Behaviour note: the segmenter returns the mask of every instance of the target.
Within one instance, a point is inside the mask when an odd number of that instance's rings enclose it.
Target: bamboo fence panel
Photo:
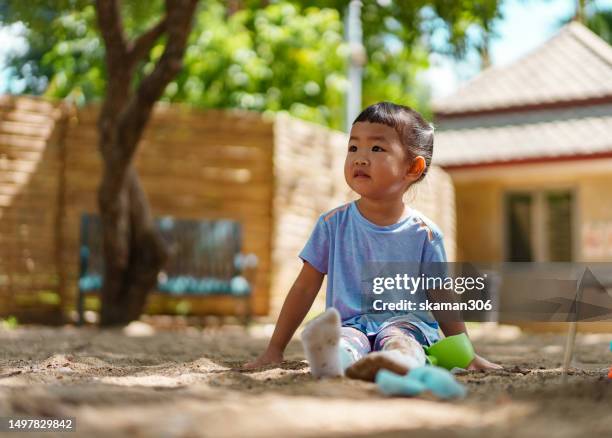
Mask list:
[[[50,315],[60,316],[59,305],[62,297],[57,294],[63,285],[57,259],[61,244],[57,233],[61,212],[59,194],[61,190],[62,140],[65,112],[64,106],[41,99],[10,96],[2,96],[0,100],[0,316],[13,315],[27,319],[31,313]]]

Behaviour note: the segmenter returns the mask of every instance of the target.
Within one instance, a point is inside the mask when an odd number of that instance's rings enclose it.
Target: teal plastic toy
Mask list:
[[[465,368],[474,360],[475,356],[473,347],[469,339],[465,333],[460,333],[462,334],[447,337],[429,347],[425,347],[427,358],[430,364],[435,365],[450,370],[454,368]]]
[[[454,376],[448,371],[442,368],[430,365],[426,365],[412,370],[406,375],[399,375],[387,370],[383,369],[378,372],[375,380],[378,387],[381,392],[387,395],[415,396],[427,391],[442,399],[461,398],[467,394],[466,388],[455,380]]]

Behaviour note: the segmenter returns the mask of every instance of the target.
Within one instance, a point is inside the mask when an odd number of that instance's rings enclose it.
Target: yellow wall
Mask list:
[[[558,164],[538,164],[515,166],[503,166],[450,172],[455,186],[457,225],[457,260],[476,262],[498,262],[504,260],[504,240],[503,197],[506,192],[512,190],[541,190],[561,188],[574,190],[575,201],[574,212],[574,261],[591,262],[612,261],[612,160],[585,161]],[[516,323],[522,328],[529,331],[554,331],[561,332],[566,331],[569,323]],[[612,332],[612,321],[579,323],[579,331],[594,332]]]
[[[580,184],[581,200],[581,212],[580,237],[582,244],[582,258],[586,261],[612,261],[612,169],[609,175],[604,175],[584,177]]]
[[[498,183],[488,182],[484,184],[480,183],[455,184],[457,227],[456,233],[457,243],[457,261],[501,261],[502,250],[501,227],[501,189]]]
[[[468,261],[503,261],[504,254],[503,196],[507,191],[518,190],[542,190],[560,188],[574,190],[575,198],[574,221],[574,230],[576,241],[575,261],[612,261],[612,161],[605,160],[557,164],[537,164],[493,167],[470,170],[455,170],[450,172],[455,185],[457,224],[457,260]]]

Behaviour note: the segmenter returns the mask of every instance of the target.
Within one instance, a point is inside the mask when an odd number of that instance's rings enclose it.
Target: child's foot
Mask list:
[[[410,368],[409,364],[405,363],[400,356],[401,354],[395,351],[380,351],[370,353],[346,369],[346,376],[350,378],[374,382],[377,374],[382,369],[386,369],[396,374],[403,375],[407,373]]]
[[[333,377],[343,375],[342,371],[338,346],[340,337],[341,328],[340,316],[336,309],[330,307],[328,310],[307,324],[302,333],[301,337],[305,352],[306,358],[310,366],[312,375],[316,377]]]
[[[364,380],[373,382],[379,370],[384,369],[388,370],[396,374],[402,375],[406,374],[409,370],[425,365],[426,361],[426,357],[423,348],[414,338],[407,336],[395,336],[390,338],[385,342],[381,351],[374,352],[369,354],[352,365],[346,370],[346,376],[350,378]]]

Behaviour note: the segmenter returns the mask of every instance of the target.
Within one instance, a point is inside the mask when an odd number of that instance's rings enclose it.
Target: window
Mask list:
[[[505,205],[506,227],[506,260],[516,262],[529,262],[533,261],[544,262],[560,262],[571,261],[573,257],[572,245],[573,239],[573,193],[569,191],[554,191],[517,192],[507,193]]]

